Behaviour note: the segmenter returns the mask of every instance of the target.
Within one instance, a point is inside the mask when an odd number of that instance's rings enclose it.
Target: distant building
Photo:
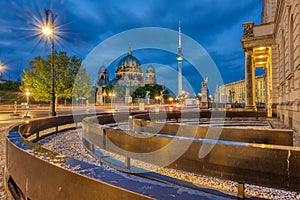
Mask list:
[[[109,81],[109,75],[108,71],[105,66],[101,66],[98,72],[98,76],[97,85],[98,87],[102,86],[111,85],[137,86],[139,85],[146,84],[151,84],[155,85],[156,83],[156,73],[154,67],[150,65],[148,67],[146,70],[146,76],[144,79],[144,74],[142,70],[142,67],[139,60],[135,57],[132,54],[131,49],[129,49],[127,55],[120,60],[116,68],[115,74],[115,78],[112,79],[112,81]]]
[[[263,0],[262,24],[254,25],[253,21],[243,23],[244,31],[243,37],[241,41],[245,54],[246,88],[246,106],[250,109],[255,109],[254,101],[256,89],[253,81],[254,72],[256,68],[264,68],[266,71],[267,87],[266,85],[267,101],[266,99],[268,116],[276,115],[287,125],[299,132],[300,132],[300,45],[300,0]]]
[[[156,73],[154,67],[151,65],[150,64],[146,70],[146,73],[145,84],[155,85],[156,83]]]
[[[230,103],[245,103],[246,94],[245,81],[246,80],[242,80],[230,83],[217,87],[216,91],[214,97],[215,95],[215,102]],[[255,100],[256,105],[265,104],[266,102],[266,92],[265,88],[266,84],[266,80],[265,75],[263,75],[255,77],[255,89],[256,87],[255,95],[256,99]]]
[[[109,84],[109,74],[107,68],[105,66],[101,66],[99,70],[98,71],[98,78],[97,85],[100,86],[104,86]]]
[[[149,65],[146,70],[145,77],[139,60],[133,56],[130,48],[129,47],[128,54],[121,59],[116,67],[115,76],[110,82],[109,79],[109,72],[105,66],[101,66],[98,71],[98,79],[96,83],[97,90],[96,103],[99,105],[103,105],[105,96],[107,96],[106,91],[102,91],[103,86],[113,85],[130,86],[138,86],[146,84],[155,85],[157,83],[155,70],[153,66]],[[126,88],[126,92],[124,102],[129,103],[131,102],[129,93],[129,88]],[[119,98],[119,100],[121,99],[123,98]]]

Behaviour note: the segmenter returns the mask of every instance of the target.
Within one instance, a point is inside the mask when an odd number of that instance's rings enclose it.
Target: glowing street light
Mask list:
[[[45,34],[46,36],[50,36],[52,34],[52,30],[48,27],[43,27],[43,32],[42,30],[43,34]]]
[[[0,80],[2,80],[2,71],[4,70],[4,66],[0,63]]]
[[[29,105],[29,98],[30,94],[29,89],[26,89],[25,96],[26,94],[27,106]]]
[[[51,47],[52,51],[51,56],[51,94],[50,114],[53,116],[56,116],[55,105],[55,91],[54,87],[55,85],[54,62],[55,57],[54,40],[54,31],[55,27],[54,20],[56,15],[49,9],[45,9],[46,19],[46,25],[42,30],[45,35],[50,37],[51,39]],[[50,27],[49,26],[49,14],[51,22]]]

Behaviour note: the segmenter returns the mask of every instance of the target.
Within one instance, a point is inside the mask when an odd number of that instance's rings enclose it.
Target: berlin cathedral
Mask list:
[[[133,86],[137,86],[145,84],[149,84],[154,85],[156,84],[156,74],[155,70],[153,66],[149,65],[146,70],[145,77],[143,72],[142,67],[138,59],[132,55],[131,49],[129,47],[128,54],[120,60],[116,68],[115,74],[115,78],[111,81],[109,81],[109,74],[107,69],[105,66],[101,66],[98,72],[98,78],[97,85],[98,87],[110,85],[116,85]]]
[[[97,90],[98,88],[97,97],[97,102],[98,104],[102,104],[102,87],[105,86],[113,85],[128,86],[141,86],[146,84],[155,85],[156,85],[157,81],[156,80],[156,73],[154,67],[150,65],[147,68],[145,74],[145,78],[140,62],[137,58],[132,55],[132,52],[130,48],[129,49],[127,55],[120,60],[116,68],[115,72],[115,76],[110,82],[109,77],[109,73],[106,67],[105,66],[101,66],[98,71],[98,79],[96,84]]]

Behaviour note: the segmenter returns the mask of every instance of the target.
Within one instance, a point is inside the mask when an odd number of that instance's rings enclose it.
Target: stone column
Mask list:
[[[266,103],[267,117],[272,117],[272,100],[271,96],[272,92],[272,79],[271,68],[269,64],[267,64],[266,71],[266,88],[265,86],[266,92]]]
[[[246,109],[251,110],[256,110],[255,99],[255,78],[254,69],[252,65],[252,48],[248,48],[244,50],[245,54],[245,77],[246,95]]]

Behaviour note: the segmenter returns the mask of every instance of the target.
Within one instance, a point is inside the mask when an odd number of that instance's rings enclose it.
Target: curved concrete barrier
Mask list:
[[[141,153],[153,152],[166,146],[175,139],[178,144],[193,140],[191,144],[187,150],[183,152],[179,158],[167,166],[168,167],[189,172],[235,181],[239,183],[246,183],[294,191],[299,191],[300,187],[299,183],[300,179],[300,147],[276,145],[272,144],[273,140],[270,144],[260,144],[244,142],[238,142],[218,140],[204,139],[200,137],[190,138],[181,136],[180,138],[171,136],[165,137],[164,133],[153,134],[146,137],[136,137],[134,134],[146,134],[145,128],[143,133],[136,132],[132,135],[125,131],[109,128],[103,122],[108,121],[109,116],[101,116],[96,118],[88,118],[83,121],[83,139],[87,149],[93,152],[95,147],[101,148],[124,156],[130,158],[136,159],[154,164],[159,164],[161,160],[167,159],[177,149],[167,149],[154,160],[149,161],[146,157],[141,157],[137,155]],[[199,158],[199,150],[204,145],[209,145],[214,145],[209,154],[203,158]],[[265,141],[268,137],[266,133],[261,141]],[[150,119],[148,115],[143,115],[143,119]],[[169,135],[172,135],[172,128],[170,128]],[[241,132],[245,135],[245,128]],[[139,118],[139,115],[132,118]],[[223,137],[230,139],[230,136]],[[261,137],[258,133],[257,137]],[[98,124],[98,121],[103,123]],[[245,141],[245,138],[240,139]]]
[[[34,120],[28,122],[12,128],[9,132],[6,138],[6,167],[5,165],[6,177],[5,182],[14,199],[42,199],[46,200],[67,199],[77,200],[90,199],[119,199],[167,199],[171,197],[175,197],[181,199],[192,199],[215,198],[214,194],[207,194],[207,192],[197,191],[143,178],[130,174],[123,173],[112,170],[102,166],[94,165],[73,159],[45,149],[25,139],[35,135],[38,140],[39,132],[49,128],[57,127],[62,125],[76,123],[87,117],[92,115],[80,115],[75,117],[76,122],[72,116],[64,116]],[[111,123],[120,120],[125,119],[128,114],[122,114],[114,116],[103,114],[104,118],[102,118],[104,123]],[[220,193],[215,196],[220,197]]]

